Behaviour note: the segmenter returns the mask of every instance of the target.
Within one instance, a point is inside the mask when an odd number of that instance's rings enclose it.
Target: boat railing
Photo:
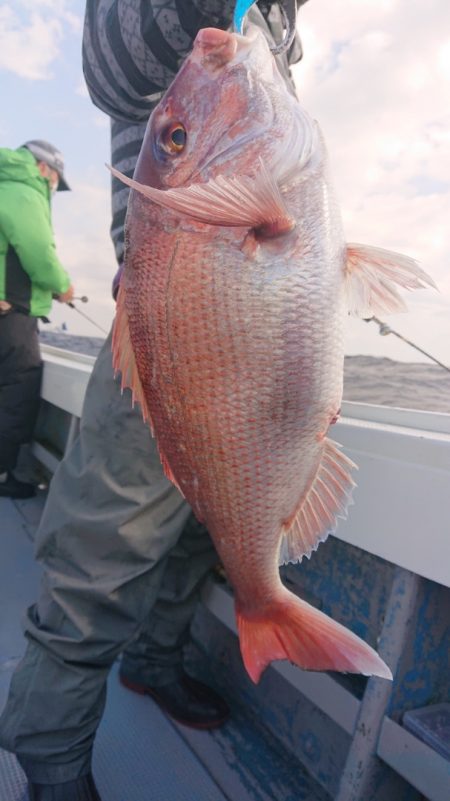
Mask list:
[[[361,403],[343,402],[342,416],[331,433],[360,468],[355,476],[357,487],[354,494],[355,503],[347,519],[341,520],[336,534],[338,538],[429,579],[448,586],[450,558],[448,528],[450,517],[450,418],[448,414]],[[46,415],[37,430],[37,438],[33,445],[34,454],[52,473],[77,434],[87,385],[95,361],[93,357],[45,345],[41,347],[44,364],[41,394]],[[57,425],[49,425],[49,417],[57,408],[60,414]],[[425,531],[427,540],[426,549],[422,538]]]

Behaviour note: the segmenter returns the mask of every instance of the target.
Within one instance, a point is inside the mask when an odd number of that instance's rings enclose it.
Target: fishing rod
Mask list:
[[[398,332],[393,329],[384,322],[375,316],[363,320],[366,322],[375,322],[379,327],[379,334],[382,336],[386,336],[392,334],[427,357],[448,372],[450,372],[450,368],[430,354],[422,348]],[[108,332],[95,321],[83,312],[72,302],[68,302],[67,305],[79,313],[83,317],[107,336]],[[73,300],[77,300],[83,303],[87,303],[89,300],[87,296],[73,297]]]
[[[378,318],[374,316],[373,317],[364,319],[365,322],[375,322],[379,327],[379,334],[382,336],[386,336],[392,334],[424,355],[433,361],[447,371],[450,372],[450,368],[407,338],[400,334]]]
[[[79,313],[79,314],[97,328],[103,333],[107,335],[108,331],[103,328],[95,321],[83,312],[71,301],[65,304]],[[87,296],[82,296],[80,297],[74,297],[73,300],[78,300],[85,304],[89,300]]]

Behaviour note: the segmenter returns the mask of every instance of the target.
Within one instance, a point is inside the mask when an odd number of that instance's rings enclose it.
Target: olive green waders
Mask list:
[[[207,530],[196,522],[179,492],[163,475],[155,443],[137,408],[133,410],[128,389],[122,396],[119,381],[113,378],[110,335],[96,361],[87,390],[79,437],[55,473],[37,537],[36,556],[45,568],[38,601],[26,612],[25,631],[28,642],[26,652],[13,676],[9,697],[0,722],[0,746],[15,753],[30,780],[39,783],[55,783],[72,779],[89,772],[94,737],[104,709],[108,671],[119,653],[125,649],[123,666],[127,675],[156,686],[176,680],[182,669],[182,653],[198,598],[201,583],[217,558]]]

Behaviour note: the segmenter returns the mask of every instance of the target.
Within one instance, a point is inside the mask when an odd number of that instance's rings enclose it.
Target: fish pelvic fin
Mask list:
[[[355,486],[350,471],[358,468],[340,449],[338,444],[329,439],[324,439],[322,456],[318,469],[305,498],[292,517],[282,526],[282,537],[280,547],[279,564],[290,562],[299,562],[304,556],[309,557],[337,526],[337,518],[346,518],[348,506],[352,503],[352,493]]]
[[[129,178],[110,166],[109,168],[114,176],[155,203],[196,221],[216,226],[249,228],[255,230],[261,239],[275,237],[292,231],[295,227],[295,221],[288,211],[277,183],[260,159],[258,174],[253,178],[242,176],[229,178],[220,176],[205,183],[191,184],[190,186],[163,190],[141,184]]]
[[[303,669],[321,671],[329,670],[375,676],[392,680],[392,672],[375,650],[351,631],[283,588],[283,595],[266,610],[264,616],[247,616],[237,608],[237,619],[242,657],[247,671],[253,682],[257,684],[265,668],[274,660],[287,660]]]
[[[363,318],[368,318],[378,314],[408,311],[406,305],[396,289],[396,285],[409,290],[423,288],[427,285],[437,289],[433,280],[425,273],[414,259],[395,252],[375,247],[352,243],[347,245],[347,252],[345,272],[349,312]]]

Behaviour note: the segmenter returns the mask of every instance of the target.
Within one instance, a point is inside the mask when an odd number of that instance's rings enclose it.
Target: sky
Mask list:
[[[407,293],[408,313],[383,317],[390,326],[450,367],[450,29],[448,23],[448,0],[309,0],[299,13],[299,28],[305,57],[293,70],[301,103],[319,123],[325,135],[348,241],[361,242],[395,250],[415,257],[438,285],[439,292],[430,289]],[[90,102],[80,65],[84,2],[77,0],[0,0],[0,80],[2,99],[0,115],[0,146],[16,148],[28,139],[46,138],[64,153],[67,179],[73,191],[57,193],[53,202],[53,221],[58,254],[76,286],[76,294],[90,297],[79,309],[107,331],[115,311],[109,288],[117,265],[109,236],[110,214],[109,175],[104,165],[109,161],[109,119]],[[346,354],[365,354],[407,361],[427,360],[393,336],[380,337],[376,324],[352,319],[347,325]],[[72,334],[100,336],[101,332],[77,312],[55,302],[50,316],[52,328],[65,324]]]

